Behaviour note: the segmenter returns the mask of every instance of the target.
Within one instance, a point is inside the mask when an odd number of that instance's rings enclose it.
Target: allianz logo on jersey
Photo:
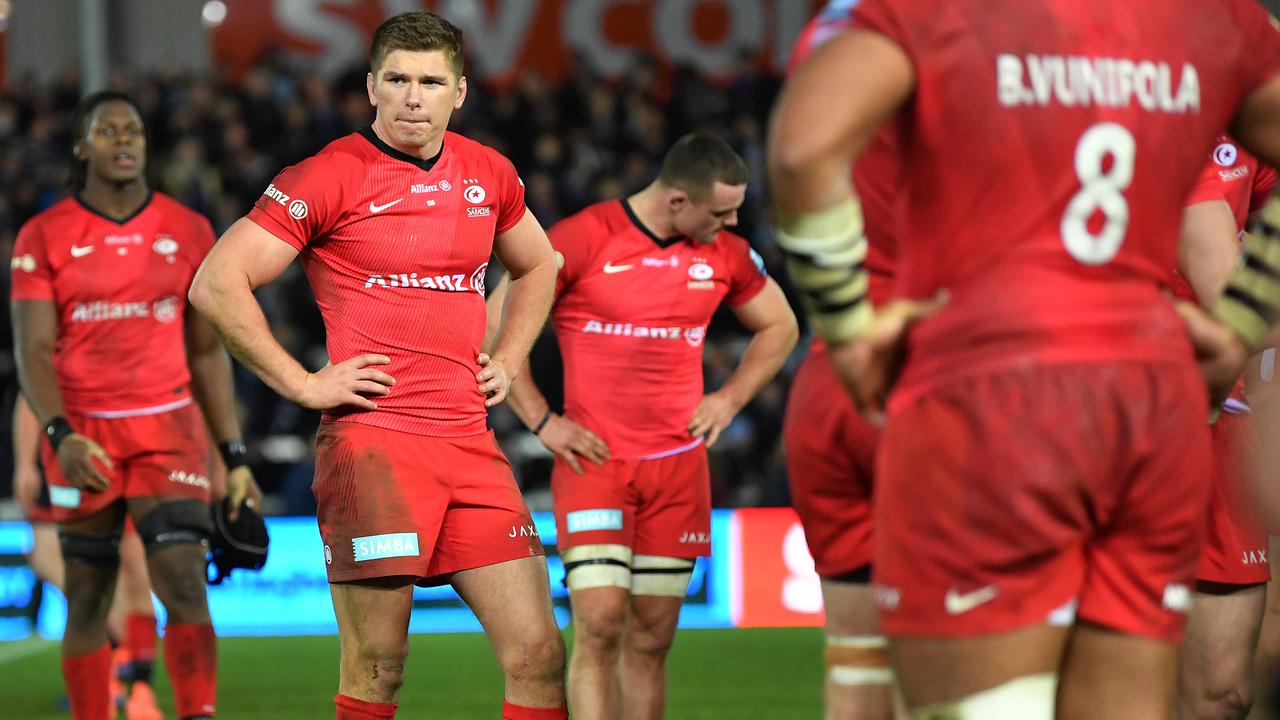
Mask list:
[[[357,537],[352,539],[353,554],[356,562],[395,557],[412,557],[419,556],[419,546],[417,533],[409,532]]]
[[[416,273],[407,273],[373,274],[369,275],[364,286],[367,289],[376,286],[384,288],[415,288],[451,292],[476,292],[483,296],[485,291],[485,279],[488,263],[484,262],[470,274],[420,275]]]
[[[453,186],[446,180],[442,180],[437,183],[429,184],[413,184],[411,187],[411,193],[431,193],[439,191],[449,192]]]
[[[596,320],[588,320],[582,328],[583,334],[598,334],[649,339],[672,340],[684,339],[691,347],[699,347],[705,338],[706,326],[698,326],[685,328],[637,325],[631,323],[607,322]]]
[[[270,183],[263,195],[275,201],[281,205],[287,207],[290,216],[297,220],[303,219],[308,215],[309,209],[305,201],[301,199],[291,199],[291,197],[273,184]]]
[[[113,303],[105,301],[93,301],[79,304],[72,310],[71,322],[99,322],[151,317],[162,323],[168,324],[177,319],[178,300],[177,296],[167,296],[152,303],[138,302]]]

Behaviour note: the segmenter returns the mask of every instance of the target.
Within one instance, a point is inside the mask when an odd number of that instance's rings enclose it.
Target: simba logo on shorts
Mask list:
[[[566,513],[567,533],[601,530],[621,530],[623,526],[623,518],[622,511],[618,509],[589,509]]]
[[[75,508],[79,507],[81,499],[81,492],[78,488],[57,486],[49,486],[50,499],[50,503],[54,506],[66,508]]]
[[[353,538],[352,543],[355,562],[395,557],[406,557],[419,556],[418,533],[390,533],[378,535]]]

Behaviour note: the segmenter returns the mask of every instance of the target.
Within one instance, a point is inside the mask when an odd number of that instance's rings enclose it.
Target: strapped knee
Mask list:
[[[632,550],[628,546],[609,544],[579,545],[565,549],[561,554],[565,570],[565,586],[571,591],[600,587],[611,587],[632,588],[631,572]]]
[[[212,528],[209,507],[203,502],[196,500],[180,500],[160,504],[140,521],[137,522],[137,529],[148,555],[168,547],[181,544],[197,544],[207,549]]]
[[[633,559],[631,589],[633,595],[684,597],[696,562],[690,559],[638,554]]]
[[[826,639],[825,656],[828,681],[835,685],[848,686],[879,685],[892,685],[894,678],[887,650],[887,639],[880,635],[860,635],[840,636],[828,635]]]
[[[118,565],[120,560],[120,541],[122,534],[120,530],[104,533],[87,533],[59,529],[58,534],[62,555],[65,562],[76,563],[105,567]]]
[[[911,715],[914,720],[985,720],[991,718],[1018,718],[1022,720],[1053,720],[1058,678],[1057,673],[1042,673],[1017,678],[995,687],[952,701],[933,704],[912,710]]]

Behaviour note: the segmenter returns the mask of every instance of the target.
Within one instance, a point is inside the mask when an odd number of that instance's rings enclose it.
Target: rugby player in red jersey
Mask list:
[[[827,720],[888,720],[894,713],[893,676],[871,587],[873,539],[872,486],[879,429],[861,416],[841,386],[824,342],[815,338],[791,385],[784,425],[784,438],[792,501],[804,528],[806,540],[821,579],[825,617],[825,703]],[[894,213],[898,203],[898,165],[895,129],[887,126],[879,132],[853,168],[853,180],[861,203],[867,228],[868,251],[865,265],[869,274],[868,297],[876,306],[888,300],[891,291]],[[790,62],[793,70],[819,46],[848,29],[856,1],[833,0],[811,21],[799,38]]]
[[[1213,484],[1207,516],[1207,529],[1180,660],[1178,717],[1184,720],[1242,719],[1252,706],[1254,654],[1263,618],[1266,583],[1271,579],[1262,509],[1265,489],[1254,484],[1267,481],[1256,472],[1255,432],[1242,376],[1212,426]],[[1275,169],[1261,165],[1228,136],[1221,136],[1188,199],[1183,215],[1179,248],[1179,273],[1172,282],[1176,297],[1209,306],[1221,294],[1240,258],[1240,243],[1251,212],[1262,208],[1277,182]]]
[[[113,705],[123,706],[130,720],[149,720],[162,717],[152,686],[152,665],[155,657],[156,627],[151,585],[147,574],[144,548],[132,523],[127,522],[120,540],[120,573],[107,622],[107,633],[110,641],[117,646],[113,655],[113,673],[109,686]],[[32,546],[27,563],[41,582],[47,582],[65,593],[63,560],[47,489],[37,460],[43,439],[38,420],[24,397],[20,393],[15,400],[12,429],[14,456],[14,498],[27,517],[32,533]]]
[[[865,0],[854,11],[854,29],[825,44],[791,77],[778,108],[769,143],[770,184],[778,207],[779,238],[820,333],[855,362],[837,361],[865,404],[878,405],[902,359],[877,460],[875,589],[899,684],[915,717],[1162,718],[1172,714],[1178,643],[1189,606],[1209,492],[1208,398],[1198,370],[1211,374],[1215,392],[1236,378],[1250,347],[1262,340],[1280,291],[1267,269],[1280,264],[1274,233],[1261,237],[1250,256],[1264,268],[1238,271],[1210,319],[1189,306],[1178,313],[1162,292],[1176,253],[1180,210],[1217,135],[1234,123],[1236,137],[1267,161],[1280,160],[1280,40],[1262,8],[1247,0],[1113,3],[1102,0]],[[901,119],[904,209],[895,259],[895,295],[902,298],[875,312],[866,300],[861,218],[848,181],[849,164],[888,119]]]
[[[461,31],[433,13],[408,13],[387,19],[374,33],[367,89],[377,115],[371,127],[334,141],[314,156],[279,173],[247,216],[226,232],[198,273],[190,296],[242,361],[285,398],[325,412],[317,440],[315,491],[323,549],[342,646],[336,714],[339,719],[392,718],[403,679],[414,584],[452,584],[486,629],[506,679],[503,717],[513,720],[564,718],[564,646],[553,616],[543,548],[505,458],[486,424],[486,408],[501,401],[547,316],[555,281],[555,256],[538,222],[526,208],[522,186],[511,163],[496,151],[446,130],[451,115],[467,98]],[[273,336],[252,291],[276,278],[299,255],[324,318],[330,364],[310,373],[285,351]],[[491,250],[514,277],[503,323],[491,354],[481,354],[486,324],[484,277]]]
[[[62,646],[64,674],[75,720],[103,720],[109,716],[108,683],[111,659],[105,627],[120,560],[119,542],[128,514],[146,548],[148,571],[155,592],[166,608],[165,659],[180,718],[212,718],[216,710],[216,642],[207,607],[205,574],[211,476],[207,423],[233,470],[227,481],[234,504],[260,501],[260,493],[246,464],[235,417],[230,362],[209,325],[188,309],[185,297],[195,270],[214,240],[208,220],[146,186],[146,134],[136,105],[127,95],[107,90],[84,98],[73,119],[73,195],[34,217],[20,230],[12,263],[14,327],[20,386],[45,431],[41,454],[64,558],[68,619]]]
[[[783,295],[745,239],[729,233],[746,194],[747,166],[723,140],[701,132],[680,137],[664,157],[659,177],[646,188],[626,198],[597,203],[557,223],[548,232],[561,262],[552,317],[565,368],[565,414],[554,413],[526,371],[512,383],[511,406],[523,422],[556,454],[551,480],[560,554],[564,559],[575,633],[569,672],[570,703],[579,717],[661,718],[665,710],[666,660],[696,558],[710,554],[711,497],[707,450],[741,410],[778,371],[797,340],[796,320]],[[753,336],[735,372],[719,390],[703,394],[702,347],[708,323],[724,301]]]

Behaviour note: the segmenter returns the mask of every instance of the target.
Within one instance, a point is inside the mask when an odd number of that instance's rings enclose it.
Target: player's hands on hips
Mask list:
[[[1249,352],[1240,337],[1229,327],[1213,317],[1192,302],[1178,301],[1175,307],[1185,322],[1202,376],[1208,388],[1212,409],[1216,410],[1228,396],[1241,374],[1249,357]]]
[[[561,415],[553,413],[537,436],[548,449],[566,461],[577,474],[583,474],[584,470],[579,460],[579,455],[601,467],[610,457],[610,451],[604,441],[594,433],[583,426]]]
[[[866,335],[857,339],[829,345],[829,355],[837,374],[851,393],[858,408],[873,423],[882,424],[885,401],[896,380],[906,353],[907,333],[915,323],[937,312],[947,301],[947,293],[941,292],[933,298],[926,300],[893,300],[877,309],[874,321]]]
[[[738,403],[719,391],[704,395],[695,410],[687,428],[692,437],[705,437],[708,449],[713,446],[722,432],[728,427],[741,407]]]
[[[37,465],[24,463],[15,465],[13,479],[14,497],[20,508],[27,513],[33,510],[39,498],[41,485],[43,481]]]
[[[388,396],[396,379],[373,366],[390,364],[390,357],[377,354],[363,354],[335,364],[330,364],[316,372],[307,374],[301,390],[293,400],[302,406],[313,409],[324,410],[346,405],[351,405],[367,410],[376,410],[378,406],[371,397]]]
[[[94,492],[101,492],[110,485],[110,480],[98,464],[109,470],[113,469],[113,463],[100,445],[88,438],[77,433],[73,433],[66,436],[60,443],[57,450],[58,461],[63,474],[72,485],[78,488]]]
[[[242,465],[230,471],[227,476],[227,493],[230,503],[230,511],[229,518],[233,521],[237,519],[242,505],[254,509],[260,508],[262,500],[262,493],[249,467]]]
[[[481,366],[481,370],[476,374],[477,388],[480,393],[486,395],[485,407],[490,408],[499,404],[506,399],[511,384],[511,375],[507,370],[505,361],[501,358],[492,357],[486,353],[480,353],[477,358],[477,363]]]

